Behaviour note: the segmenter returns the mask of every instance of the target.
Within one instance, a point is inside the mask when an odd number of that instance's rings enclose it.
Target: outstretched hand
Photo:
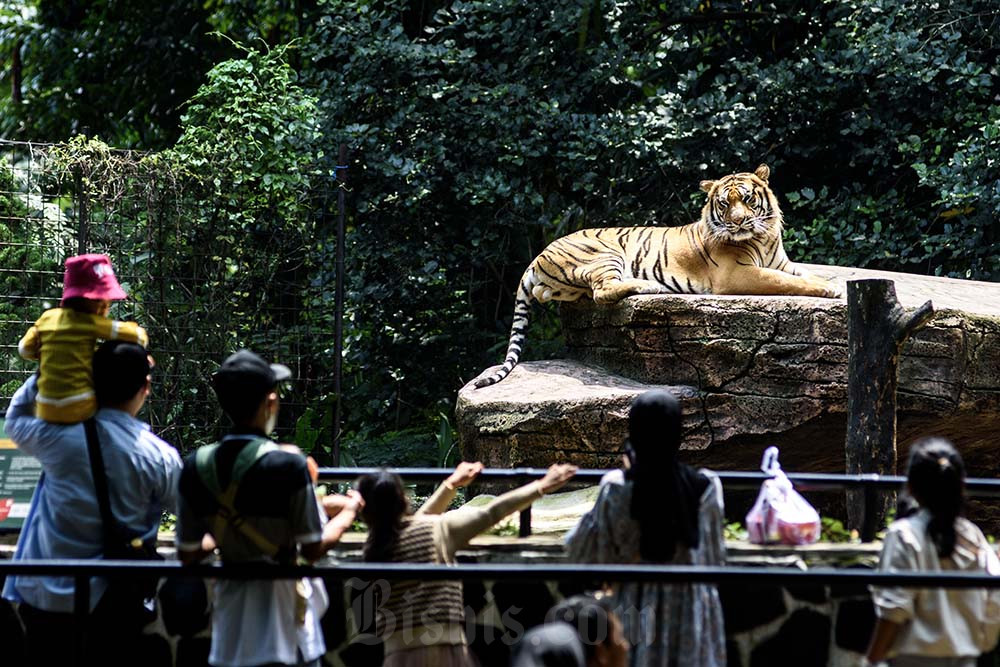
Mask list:
[[[574,476],[577,471],[577,466],[570,464],[553,464],[542,478],[538,482],[540,489],[544,495],[556,491],[562,487]]]
[[[338,494],[331,494],[323,497],[321,501],[324,510],[329,518],[337,516],[342,510],[347,509],[351,511],[355,514],[359,513],[364,504],[360,494],[356,491],[352,489],[346,492],[346,495]]]
[[[461,488],[467,486],[472,483],[484,468],[482,462],[461,462],[447,479],[445,483],[453,488]]]

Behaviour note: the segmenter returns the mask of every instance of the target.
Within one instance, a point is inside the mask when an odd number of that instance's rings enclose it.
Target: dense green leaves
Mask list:
[[[65,140],[78,133],[99,134],[121,146],[158,147],[168,145],[176,136],[181,106],[197,89],[206,70],[227,52],[224,43],[207,35],[212,29],[198,4],[182,1],[150,2],[110,2],[57,0],[13,1],[0,2],[0,58],[4,63],[4,92],[0,99],[0,130],[5,136],[38,141]]]
[[[447,396],[481,367],[499,361],[510,320],[511,295],[522,270],[548,240],[587,225],[683,224],[697,217],[702,200],[696,182],[767,162],[786,210],[788,247],[794,259],[993,279],[1000,278],[1000,262],[994,249],[1000,198],[997,160],[997,18],[986,1],[916,2],[815,0],[805,3],[585,2],[562,0],[544,3],[497,0],[451,2],[423,21],[424,31],[413,33],[400,18],[413,6],[406,2],[353,3],[329,0],[307,51],[330,142],[347,142],[353,153],[348,360],[357,373],[355,419],[363,424]],[[549,354],[550,329],[529,333],[528,357]]]
[[[239,252],[216,263],[233,275],[264,282],[297,258],[313,280],[295,298],[311,315],[271,341],[307,326],[330,330],[334,272],[332,239],[303,221],[337,191],[329,176],[339,143],[349,145],[345,404],[349,431],[360,434],[434,422],[462,382],[501,357],[510,323],[513,291],[527,262],[550,240],[585,226],[687,223],[697,217],[702,201],[697,181],[768,163],[786,215],[786,244],[793,259],[994,280],[1000,279],[1000,256],[995,252],[1000,216],[999,18],[991,0],[792,0],[757,1],[469,0],[312,0],[300,3],[211,1],[165,20],[160,43],[190,56],[184,45],[210,40],[218,50],[199,52],[204,61],[182,60],[185,75],[207,82],[186,106],[184,127],[173,125],[150,62],[164,53],[150,46],[122,70],[123,37],[101,32],[112,3],[98,2],[77,17],[60,14],[69,4],[47,0],[32,12],[0,14],[4,48],[23,36],[25,100],[4,122],[59,135],[72,117],[97,118],[66,91],[90,72],[75,60],[63,78],[50,65],[67,60],[72,36],[89,44],[81,60],[140,83],[120,86],[134,111],[122,111],[111,94],[100,118],[87,122],[107,135],[153,147],[179,135],[173,158],[205,177],[193,191],[198,226],[176,243],[209,248],[212,238],[246,238],[246,257],[280,237],[293,250],[278,262],[253,269]],[[552,355],[558,348],[558,325],[551,310],[535,310],[525,358]],[[199,31],[205,25],[251,43],[259,36],[272,45],[295,38],[294,49],[244,53]],[[118,16],[130,36],[147,16]],[[222,49],[239,56],[208,71]],[[333,348],[326,338],[315,343],[320,358]]]

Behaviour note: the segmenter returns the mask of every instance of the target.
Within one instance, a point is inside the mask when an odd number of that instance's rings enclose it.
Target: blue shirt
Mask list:
[[[15,394],[6,413],[5,430],[16,446],[40,460],[44,474],[34,493],[17,545],[14,560],[41,559],[99,559],[103,557],[101,516],[96,497],[83,424],[64,425],[49,423],[34,416],[36,380],[33,375]],[[177,488],[182,462],[176,450],[151,432],[147,424],[122,411],[103,408],[96,413],[97,429],[108,479],[111,509],[116,519],[137,534],[150,538],[156,535],[163,510],[176,511]],[[74,583],[72,577],[40,577],[8,576],[3,589],[3,597],[47,611],[70,612],[73,608]],[[108,586],[106,579],[92,578],[90,605],[92,611]]]

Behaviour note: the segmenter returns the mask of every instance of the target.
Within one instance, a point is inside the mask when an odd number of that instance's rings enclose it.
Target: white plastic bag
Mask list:
[[[771,446],[765,450],[762,460],[761,470],[774,476],[763,483],[756,501],[746,516],[746,523],[750,542],[760,544],[780,542],[786,544],[810,544],[816,542],[820,535],[820,517],[814,508],[796,491],[782,470],[778,461],[779,448]]]

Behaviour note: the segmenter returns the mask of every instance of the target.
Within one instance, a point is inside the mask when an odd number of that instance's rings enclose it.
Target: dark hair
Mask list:
[[[252,419],[263,402],[271,392],[273,388],[262,391],[259,387],[249,386],[234,386],[221,388],[217,382],[214,387],[221,408],[235,425],[244,425]]]
[[[402,520],[408,511],[409,505],[401,480],[398,475],[382,469],[379,473],[362,475],[356,482],[356,489],[361,494],[364,504],[361,515],[369,529],[368,538],[364,546],[363,553],[365,561],[390,561],[402,526]]]
[[[118,405],[133,398],[146,382],[151,370],[147,350],[138,344],[119,340],[111,340],[103,343],[94,353],[92,361],[95,394],[99,405]]]
[[[98,314],[102,299],[93,299],[82,297],[69,297],[61,300],[60,307],[82,313]]]
[[[911,445],[907,473],[909,490],[918,503],[930,513],[931,517],[927,527],[928,533],[936,546],[939,556],[946,557],[953,553],[956,541],[955,522],[962,512],[964,503],[965,475],[964,463],[960,455],[950,442],[941,438],[924,438]]]
[[[626,443],[626,453],[631,465],[627,475],[633,482],[630,514],[640,525],[640,554],[645,561],[664,562],[673,559],[678,543],[697,549],[699,542],[698,514],[700,498],[708,483],[707,479],[692,468],[678,461],[676,457],[680,445],[682,414],[680,404],[672,394],[662,390],[652,390],[639,395],[632,403],[629,414],[629,437]]]
[[[615,614],[611,599],[606,596],[598,597],[582,594],[565,599],[550,609],[546,616],[546,622],[560,621],[569,624],[577,633],[584,648],[585,656],[588,661],[592,660],[596,651],[596,646],[607,643],[610,638],[611,617]]]

